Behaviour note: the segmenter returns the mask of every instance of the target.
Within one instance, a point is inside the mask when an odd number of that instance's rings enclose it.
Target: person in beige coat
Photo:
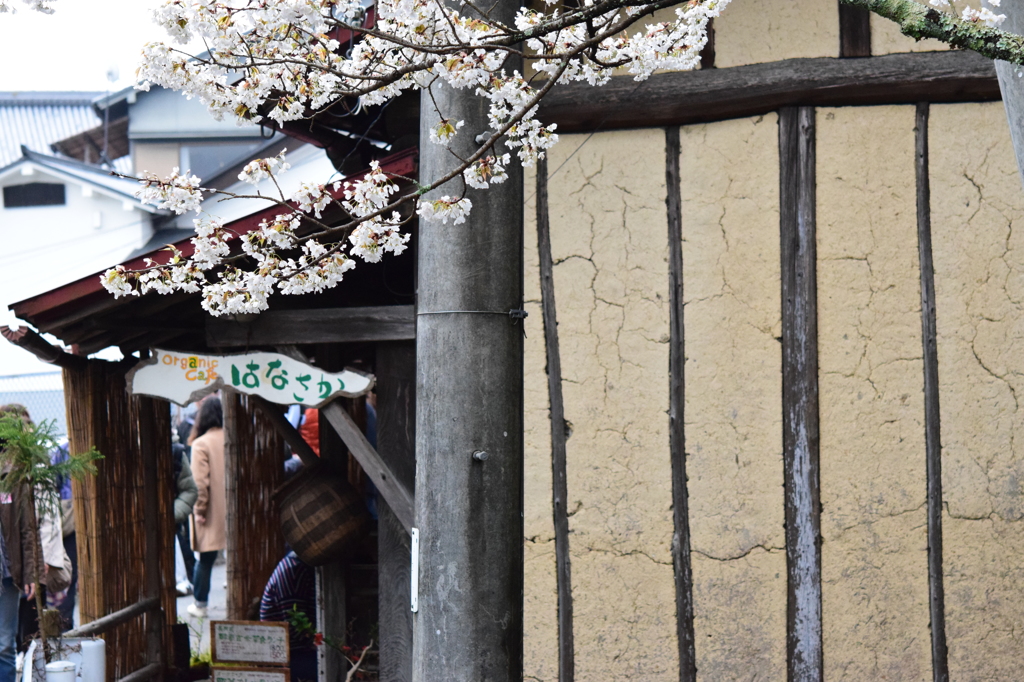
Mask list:
[[[226,547],[227,526],[222,405],[218,396],[210,396],[202,401],[189,441],[192,449],[192,473],[199,494],[193,509],[192,547],[199,555],[199,560],[195,565],[193,580],[195,602],[187,607],[187,612],[196,617],[203,618],[207,617],[207,607],[212,569],[219,552]]]

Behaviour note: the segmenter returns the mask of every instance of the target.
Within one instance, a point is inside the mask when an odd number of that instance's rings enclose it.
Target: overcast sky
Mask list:
[[[50,16],[31,11],[19,0],[13,0],[12,4],[18,9],[17,14],[0,14],[0,62],[6,66],[0,72],[0,91],[55,90],[114,91],[134,84],[134,73],[144,43],[166,39],[166,33],[152,21],[150,11],[162,0],[56,0],[53,4],[56,12]],[[113,86],[108,83],[106,74],[111,67],[117,67],[120,78]]]

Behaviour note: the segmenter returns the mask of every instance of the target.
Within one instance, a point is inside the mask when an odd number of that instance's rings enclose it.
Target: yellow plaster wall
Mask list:
[[[913,107],[862,107],[818,110],[818,265],[825,680],[927,680],[930,675],[920,310],[915,216]],[[672,518],[667,426],[668,313],[663,133],[662,129],[566,136],[550,157],[551,222],[566,412],[572,431],[568,447],[577,680],[676,680],[678,671],[671,555]],[[775,115],[681,128],[686,348],[686,423],[698,665],[701,680],[785,679],[786,575],[782,525],[777,120]],[[943,431],[945,573],[951,680],[1016,679],[1024,643],[1024,540],[1019,395],[1024,388],[1024,245],[1013,223],[1024,202],[1000,104],[932,106],[931,165]],[[526,679],[556,680],[557,642],[548,409],[531,175],[527,180],[526,299],[532,322],[526,344]]]
[[[925,461],[923,415],[923,376],[916,218],[914,107],[887,107],[819,109],[817,113],[817,211],[821,501],[824,641],[826,680],[896,679],[905,681],[931,679],[925,516]]]
[[[678,680],[673,569],[670,552],[672,532],[670,463],[668,449],[668,371],[667,236],[664,176],[664,131],[651,130],[567,136],[552,151],[549,166],[553,174],[579,146],[584,144],[550,180],[552,243],[566,418],[573,426],[567,445],[577,680],[632,679],[658,681]]]
[[[524,536],[524,680],[557,680],[558,662],[557,597],[552,513],[551,462],[549,399],[539,277],[535,195],[536,177],[534,169],[528,169],[524,177],[527,201],[524,207],[524,306],[528,313],[524,355]]]
[[[918,41],[901,33],[897,24],[890,20],[872,13],[870,17],[871,43],[871,49],[872,55],[882,55],[895,53],[940,51],[949,50],[948,45],[935,39],[926,39]]]
[[[785,679],[785,637],[786,588],[781,447],[781,379],[777,115],[681,128],[681,184],[683,227],[686,372],[685,422],[698,672],[702,680],[749,680],[753,670],[760,679]]]
[[[748,64],[768,62],[791,58],[816,57],[837,57],[839,48],[838,3],[834,0],[802,0],[798,2],[773,0],[733,0],[715,21],[715,36],[716,66],[720,68]]]
[[[1024,527],[1021,483],[1024,479],[1024,416],[1018,402],[1024,388],[1024,235],[1019,219],[1024,213],[1024,199],[1001,103],[932,106],[930,122],[932,207],[943,451],[943,487],[947,511],[943,523],[947,627],[951,680],[1007,680],[1019,678],[1024,647]]]

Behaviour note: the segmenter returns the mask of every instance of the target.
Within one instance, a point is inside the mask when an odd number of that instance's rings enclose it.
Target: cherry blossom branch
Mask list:
[[[1020,65],[1024,64],[1024,37],[1003,31],[996,28],[1006,16],[996,14],[986,6],[979,9],[965,8],[960,16],[942,11],[938,7],[949,7],[949,0],[932,0],[933,8],[912,0],[841,0],[846,4],[867,9],[898,24],[902,33],[915,39],[934,38],[957,48],[969,49],[989,58],[1003,60]]]

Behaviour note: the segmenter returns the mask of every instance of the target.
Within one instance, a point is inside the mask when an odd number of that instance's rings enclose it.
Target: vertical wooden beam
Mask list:
[[[852,6],[838,0],[839,9],[840,39],[840,58],[871,57],[870,11],[864,8]]]
[[[325,635],[337,641],[346,642],[348,609],[347,605],[346,562],[342,559],[317,568],[319,596],[318,626]],[[341,438],[331,426],[321,411],[319,417],[320,457],[341,477],[347,476],[349,454]],[[350,666],[342,654],[331,647],[320,647],[322,680],[344,680]],[[315,350],[317,366],[329,372],[341,371],[344,366],[344,359],[337,344],[317,344]]]
[[[688,490],[686,469],[684,413],[685,395],[684,371],[685,363],[681,195],[680,156],[681,151],[679,127],[666,128],[666,172],[669,263],[670,342],[669,429],[674,528],[672,550],[675,579],[677,634],[680,667],[679,674],[680,682],[696,682],[696,667],[690,534],[688,512]]]
[[[714,18],[708,21],[707,34],[707,42],[700,54],[700,69],[710,69],[715,67],[715,33]]]
[[[917,223],[918,232],[924,384],[926,462],[928,559],[931,644],[934,682],[949,682],[948,657],[945,629],[942,532],[941,426],[937,345],[935,286],[931,236],[928,137],[929,103],[917,104],[915,132],[916,138]]]
[[[537,162],[536,189],[536,220],[538,235],[539,263],[550,411],[552,458],[552,505],[555,537],[557,600],[558,606],[559,682],[572,682],[574,678],[573,606],[567,501],[566,429],[562,388],[562,380],[554,285],[548,201],[547,158],[542,158]]]
[[[241,447],[238,421],[241,417],[240,397],[235,391],[226,390],[221,392],[223,413],[225,483],[227,526],[226,551],[227,611],[229,620],[244,620],[246,606],[242,590],[242,568],[239,563],[239,545],[240,541],[238,488],[237,481]]]
[[[381,682],[412,682],[413,615],[410,609],[411,562],[409,535],[383,497],[378,496],[379,628],[379,675]],[[378,343],[376,352],[377,438],[378,453],[402,484],[412,491],[415,487],[415,389],[416,385],[415,344],[411,342]]]
[[[815,111],[813,107],[787,107],[779,111],[781,273],[783,378],[782,385],[784,476],[788,593],[787,626],[788,678],[791,682],[820,682],[823,678],[822,634],[818,381],[816,275],[816,216]]]
[[[161,597],[161,562],[160,539],[162,535],[160,531],[161,521],[159,500],[160,492],[158,488],[160,435],[156,427],[154,411],[156,407],[154,399],[140,396],[131,399],[137,401],[141,463],[143,470],[144,515],[143,524],[145,532],[145,597]],[[162,611],[146,613],[147,649],[148,663],[160,663],[162,671],[166,669],[166,661],[162,644]]]
[[[84,624],[108,614],[102,588],[105,576],[102,547],[102,534],[105,503],[103,482],[108,465],[101,460],[97,465],[98,474],[72,481],[72,495],[78,545],[79,579],[78,600],[80,623]],[[83,368],[64,367],[63,379],[70,452],[84,452],[95,446],[99,448],[106,445],[98,440],[103,431],[99,414],[102,402],[101,379],[97,363],[89,363]]]

